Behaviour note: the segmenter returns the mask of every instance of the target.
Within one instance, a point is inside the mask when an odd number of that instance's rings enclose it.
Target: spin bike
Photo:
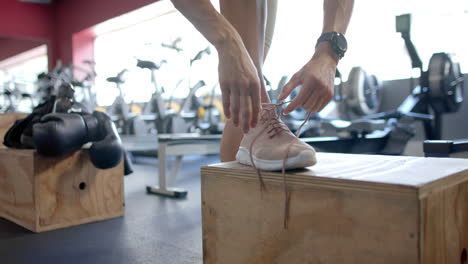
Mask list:
[[[154,122],[157,133],[180,133],[189,132],[194,118],[196,118],[196,114],[191,114],[184,111],[185,107],[185,103],[188,99],[185,100],[180,109],[176,110],[171,108],[167,108],[163,99],[164,89],[163,87],[160,88],[157,83],[156,72],[165,61],[158,64],[151,61],[138,60],[137,67],[150,70],[151,76],[151,81],[155,88],[149,103],[145,108],[143,118],[146,121],[150,121]],[[192,92],[205,85],[204,81],[200,81],[190,90]]]
[[[162,63],[158,64],[150,61],[138,60],[137,67],[150,70],[151,74],[151,80],[155,89],[150,101],[144,111],[144,119],[147,121],[154,120],[157,133],[161,133],[165,134],[170,133],[183,133],[192,132],[197,128],[198,114],[198,106],[195,101],[196,97],[195,93],[202,87],[206,85],[203,80],[199,80],[194,86],[190,87],[189,95],[185,98],[177,109],[172,108],[174,100],[174,95],[177,89],[185,79],[182,79],[173,90],[168,101],[168,108],[163,100],[164,88],[158,86],[156,75],[156,70],[158,70]],[[206,49],[199,51],[195,57],[190,60],[190,67],[192,67],[193,63],[201,59],[204,54],[210,54],[210,49],[206,47]],[[163,47],[169,48],[181,53],[182,49],[177,46],[180,40],[178,39],[171,44],[162,44]]]

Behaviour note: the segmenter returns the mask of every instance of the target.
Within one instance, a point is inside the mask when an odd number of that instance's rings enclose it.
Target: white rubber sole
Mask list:
[[[305,150],[293,157],[289,157],[286,162],[286,169],[290,169],[303,168],[314,165],[316,162],[315,151]],[[283,160],[267,160],[259,159],[253,156],[253,158],[255,165],[258,169],[269,171],[277,171],[282,170],[283,166]],[[240,147],[236,155],[236,159],[239,163],[252,166],[250,156],[248,150],[242,147]]]

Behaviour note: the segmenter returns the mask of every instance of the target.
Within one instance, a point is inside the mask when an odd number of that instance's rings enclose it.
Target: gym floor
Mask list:
[[[157,159],[138,157],[132,175],[125,177],[125,192],[126,206],[125,217],[37,234],[31,232],[4,219],[0,219],[0,263],[10,264],[29,263],[66,263],[70,264],[79,263],[109,263],[118,264],[175,263],[179,264],[202,263],[201,197],[200,192],[200,167],[204,165],[219,162],[219,157],[215,155],[209,156],[185,156],[176,186],[189,190],[187,198],[178,200],[146,194],[145,185],[157,183]]]

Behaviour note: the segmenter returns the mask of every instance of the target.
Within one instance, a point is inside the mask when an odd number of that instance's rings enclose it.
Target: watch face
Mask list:
[[[339,49],[344,52],[347,50],[347,42],[343,35],[339,34],[336,37],[336,44]]]

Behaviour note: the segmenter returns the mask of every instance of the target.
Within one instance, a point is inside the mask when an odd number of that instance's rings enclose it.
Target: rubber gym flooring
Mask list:
[[[125,216],[120,218],[37,234],[31,232],[5,220],[0,218],[0,264],[30,263],[45,263],[49,264],[62,263],[72,264],[79,263],[147,264],[145,263],[177,264],[202,263],[201,199],[200,194],[200,166],[213,163],[219,162],[219,156],[188,156],[184,158],[177,183],[178,187],[186,188],[189,192],[187,198],[179,200],[150,195],[146,194],[145,185],[157,183],[157,158],[137,158],[138,163],[134,165],[135,172],[125,178],[126,209]]]

